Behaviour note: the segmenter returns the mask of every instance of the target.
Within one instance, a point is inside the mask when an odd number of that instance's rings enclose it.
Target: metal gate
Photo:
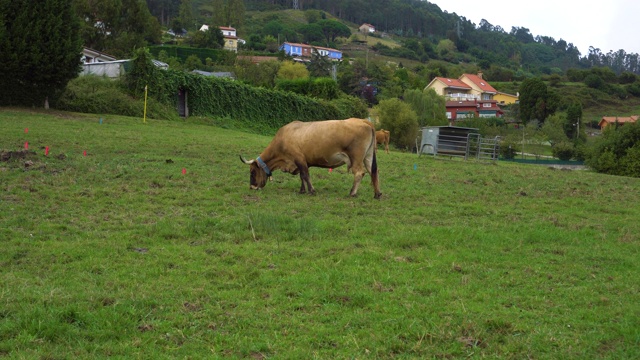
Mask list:
[[[498,161],[499,151],[500,137],[498,136],[491,138],[484,138],[480,136],[481,135],[476,133],[474,134],[469,134],[469,138],[467,144],[467,148],[466,152],[465,159],[470,158],[474,158],[478,160],[493,161]]]
[[[460,157],[466,159],[473,159],[489,161],[494,161],[498,160],[500,138],[497,136],[493,138],[483,138],[479,133],[475,132],[478,129],[454,127],[427,127],[422,129],[422,136],[416,140],[421,139],[420,147],[417,146],[419,156],[424,153],[428,154],[455,157]]]

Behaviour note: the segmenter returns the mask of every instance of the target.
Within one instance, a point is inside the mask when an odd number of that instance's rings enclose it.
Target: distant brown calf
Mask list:
[[[387,130],[382,129],[377,131],[376,132],[376,140],[377,144],[384,144],[386,153],[389,153],[389,146],[390,132]]]

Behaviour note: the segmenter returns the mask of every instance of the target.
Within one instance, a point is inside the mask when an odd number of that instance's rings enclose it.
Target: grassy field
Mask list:
[[[343,169],[311,171],[317,195],[298,195],[299,178],[279,172],[262,191],[250,191],[248,167],[240,162],[238,154],[253,158],[269,143],[270,137],[223,129],[202,123],[157,121],[120,117],[90,115],[3,108],[0,117],[0,357],[25,359],[120,358],[199,358],[300,359],[389,358],[640,359],[640,296],[639,249],[640,179],[607,176],[586,171],[560,171],[540,166],[438,159],[399,152],[378,153],[383,199],[376,201],[367,176],[356,198],[347,197],[354,178]]]

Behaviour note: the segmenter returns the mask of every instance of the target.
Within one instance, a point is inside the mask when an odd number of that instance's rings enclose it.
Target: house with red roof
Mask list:
[[[619,125],[623,125],[626,123],[635,123],[638,119],[640,116],[636,115],[634,116],[624,117],[620,117],[616,116],[608,117],[607,116],[603,117],[599,123],[601,130],[604,130],[607,126],[612,125],[618,124]]]
[[[367,33],[375,33],[375,30],[376,32],[375,26],[372,25],[367,23],[363,23],[359,28],[359,31],[366,34]]]
[[[487,81],[483,79],[482,73],[476,74],[463,74],[457,79],[453,79],[441,77],[434,78],[424,89],[432,89],[439,95],[443,96],[447,100],[446,105],[447,117],[452,123],[459,119],[474,117],[501,117],[503,113],[494,97],[499,92],[490,85]]]

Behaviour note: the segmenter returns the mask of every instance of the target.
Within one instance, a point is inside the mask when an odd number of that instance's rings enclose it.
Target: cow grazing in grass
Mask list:
[[[374,191],[374,196],[377,200],[381,195],[379,187],[378,172],[376,160],[376,151],[375,130],[369,122],[362,119],[351,118],[344,120],[332,120],[309,122],[294,121],[280,128],[271,142],[261,154],[255,159],[247,161],[240,155],[240,159],[246,164],[250,165],[250,189],[262,189],[274,171],[279,169],[292,175],[300,174],[301,182],[300,194],[307,192],[314,194],[315,190],[310,180],[308,167],[335,168],[345,164],[354,173],[354,183],[350,192],[350,196],[356,196],[359,185],[366,172],[370,174]]]
[[[384,144],[386,153],[389,153],[389,146],[390,132],[387,130],[382,129],[377,131],[376,132],[376,140],[377,144]]]

